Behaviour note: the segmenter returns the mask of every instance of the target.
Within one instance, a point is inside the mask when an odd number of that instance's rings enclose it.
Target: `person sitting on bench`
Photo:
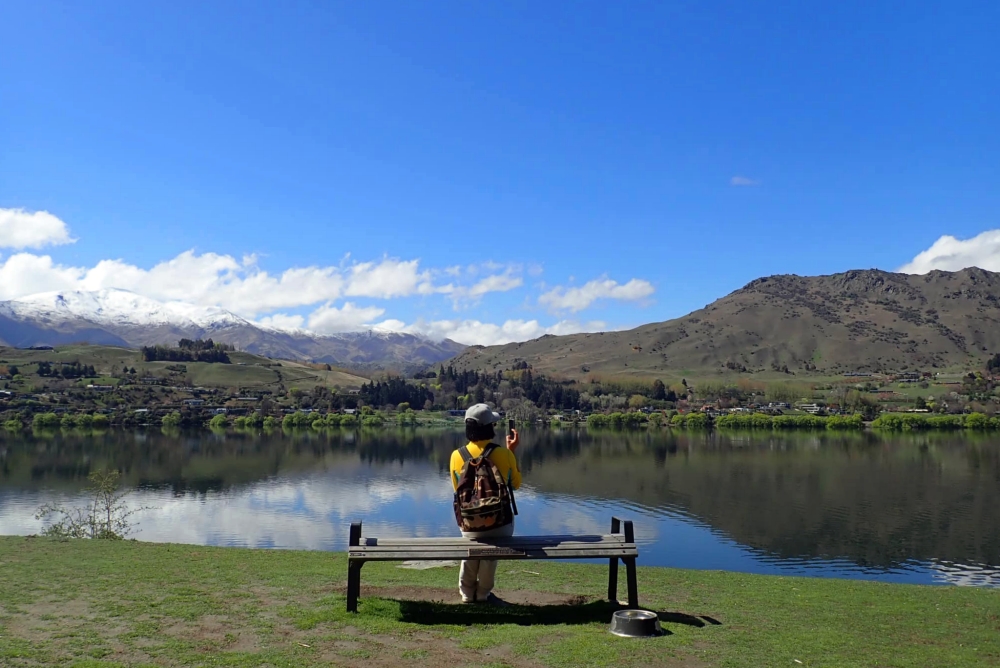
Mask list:
[[[492,537],[509,537],[513,535],[516,510],[511,490],[520,488],[521,476],[514,452],[520,443],[517,433],[513,428],[506,439],[506,448],[490,442],[495,436],[494,426],[502,418],[486,404],[476,404],[466,411],[465,418],[467,445],[454,451],[450,461],[451,478],[455,492],[454,506],[456,519],[464,537],[480,539]],[[461,561],[459,589],[463,603],[507,604],[492,593],[498,560],[472,559]]]

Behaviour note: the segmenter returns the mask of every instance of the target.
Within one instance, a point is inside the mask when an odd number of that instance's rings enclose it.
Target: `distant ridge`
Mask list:
[[[924,275],[901,274],[877,270],[857,270],[823,276],[778,275],[760,278],[697,311],[677,319],[650,324],[626,331],[542,337],[528,342],[486,347],[472,346],[451,362],[459,369],[497,370],[525,360],[540,372],[581,379],[591,374],[646,376],[744,372],[835,373],[941,369],[979,367],[986,355],[1000,351],[1000,274],[973,267],[956,272],[934,271]]]
[[[418,335],[373,330],[324,336],[302,331],[290,332],[263,327],[218,307],[203,307],[182,302],[161,302],[124,290],[106,289],[97,291],[71,291],[42,293],[0,303],[0,344],[18,347],[83,343],[137,347],[145,345],[176,343],[180,338],[210,338],[254,354],[277,358],[313,361],[360,368],[394,368],[402,370],[421,368],[452,357],[465,347],[451,340],[436,342]]]

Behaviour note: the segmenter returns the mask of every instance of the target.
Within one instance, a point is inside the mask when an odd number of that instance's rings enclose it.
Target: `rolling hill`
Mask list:
[[[279,362],[263,357],[241,352],[228,353],[232,364],[216,364],[200,362],[145,362],[137,349],[104,345],[68,344],[49,350],[27,350],[0,346],[0,366],[13,365],[23,369],[41,362],[56,364],[77,362],[84,365],[92,365],[103,378],[76,381],[77,386],[92,383],[115,382],[110,376],[120,377],[124,368],[135,368],[139,377],[154,376],[179,384],[217,388],[274,390],[294,387],[307,392],[318,386],[355,389],[368,382],[367,378],[339,368],[326,369],[324,365],[287,360]]]
[[[981,366],[984,357],[1000,350],[1000,274],[974,268],[954,272],[935,271],[924,275],[899,274],[877,270],[859,270],[824,276],[777,275],[754,280],[742,288],[686,316],[625,331],[543,337],[527,342],[488,347],[472,346],[450,362],[458,369],[499,370],[527,361],[538,372],[570,378],[585,378],[592,374],[639,377],[747,373],[836,374],[854,372],[961,369]]]

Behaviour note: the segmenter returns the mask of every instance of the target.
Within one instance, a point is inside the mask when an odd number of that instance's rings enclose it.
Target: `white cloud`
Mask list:
[[[949,235],[942,236],[931,245],[931,247],[915,256],[913,260],[898,269],[899,273],[924,274],[933,270],[956,271],[970,267],[977,267],[990,271],[1000,271],[1000,230],[988,230],[970,239],[961,240]]]
[[[583,323],[566,320],[558,322],[550,326],[543,326],[536,320],[508,320],[501,324],[487,323],[472,319],[456,320],[419,321],[407,326],[399,320],[388,320],[376,325],[381,329],[404,332],[423,335],[435,340],[447,338],[468,345],[494,345],[525,341],[547,334],[560,335],[584,332],[605,331],[608,325],[600,320]]]
[[[375,307],[358,307],[354,303],[348,302],[339,308],[328,303],[315,310],[308,318],[308,329],[319,334],[331,334],[340,332],[357,331],[371,326],[370,323],[384,314],[386,309]]]
[[[370,262],[354,264],[349,271],[349,277],[345,292],[346,296],[383,298],[381,299],[409,296],[415,294],[429,294],[434,292],[430,271],[419,271],[419,260],[402,261],[387,258],[378,263]]]
[[[105,259],[91,266],[62,265],[48,255],[35,254],[22,249],[73,241],[65,224],[47,212],[29,213],[19,209],[0,209],[0,245],[21,251],[0,260],[0,301],[50,291],[124,289],[153,299],[222,307],[266,327],[288,331],[306,330],[325,335],[375,326],[394,331],[405,331],[472,344],[492,344],[526,340],[547,334],[562,334],[606,329],[606,323],[566,320],[545,326],[537,320],[511,320],[498,324],[472,319],[418,320],[408,325],[403,320],[386,318],[385,307],[338,301],[348,298],[390,299],[436,295],[446,296],[457,306],[474,303],[491,293],[507,292],[524,286],[523,265],[483,262],[466,267],[422,268],[419,261],[385,257],[378,261],[352,262],[348,254],[338,265],[295,267],[278,272],[263,270],[254,254],[239,258],[230,255],[190,250],[145,269],[121,259]],[[637,300],[653,294],[653,286],[636,278],[623,285],[602,277],[581,287],[557,287],[541,296],[541,302],[557,310],[579,311],[599,299]],[[541,274],[540,265],[527,268],[531,275]],[[447,278],[448,284],[435,283]]]
[[[470,286],[455,286],[451,284],[442,287],[437,290],[450,296],[456,309],[462,306],[477,303],[487,294],[495,292],[506,292],[523,286],[523,279],[517,274],[518,268],[508,267],[503,273],[486,276]]]
[[[11,248],[19,250],[29,248],[39,248],[49,245],[59,245],[72,243],[76,240],[70,237],[68,226],[60,219],[46,211],[29,212],[23,209],[10,209],[0,208],[0,248]]]
[[[266,317],[260,318],[256,323],[264,327],[277,330],[290,331],[303,330],[305,323],[305,318],[300,315],[291,315],[278,313]]]
[[[615,281],[607,278],[603,278],[590,281],[581,287],[568,287],[558,286],[542,294],[539,298],[538,302],[554,311],[567,311],[576,312],[586,309],[596,301],[602,299],[612,299],[624,301],[636,301],[651,296],[656,289],[647,281],[634,278],[624,284],[619,284]]]
[[[77,268],[58,266],[47,256],[38,256],[28,253],[19,253],[9,257],[4,261],[0,261],[0,299],[10,299],[40,292],[77,288],[85,272]]]
[[[187,251],[146,270],[119,260],[105,260],[90,268],[68,267],[55,264],[49,256],[39,256],[23,253],[12,256],[0,264],[0,298],[9,299],[50,290],[96,290],[104,288],[126,289],[155,299],[184,301],[201,305],[217,305],[249,318],[280,308],[292,308],[338,298],[341,294],[344,281],[337,267],[317,267],[295,268],[273,275],[256,267],[256,258],[251,256],[239,261],[230,256],[207,253],[200,255]]]
[[[406,328],[405,322],[397,319],[388,319],[375,326],[378,329],[394,332],[403,332]]]
[[[514,289],[523,285],[523,281],[521,277],[512,275],[509,271],[505,273],[489,276],[479,281],[468,289],[468,294],[470,298],[477,299],[491,292],[505,292]]]
[[[730,180],[730,185],[733,186],[751,187],[758,186],[762,183],[758,180],[752,179],[747,177],[736,175],[738,176],[733,176]]]
[[[220,306],[248,318],[282,309],[295,308],[334,300],[344,296],[367,296],[385,299],[431,293],[438,290],[431,282],[429,271],[419,271],[417,260],[405,261],[387,258],[379,262],[358,263],[345,268],[332,266],[295,267],[276,274],[259,268],[255,255],[240,260],[228,255],[187,251],[145,270],[122,260],[104,260],[89,268],[58,265],[48,256],[20,253],[0,261],[0,299],[10,299],[52,290],[96,290],[104,288],[127,289],[151,298]]]

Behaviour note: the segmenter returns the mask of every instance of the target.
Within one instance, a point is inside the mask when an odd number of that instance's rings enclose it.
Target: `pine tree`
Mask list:
[[[666,389],[664,384],[661,380],[657,379],[653,382],[652,399],[655,400],[661,401],[666,399]]]

